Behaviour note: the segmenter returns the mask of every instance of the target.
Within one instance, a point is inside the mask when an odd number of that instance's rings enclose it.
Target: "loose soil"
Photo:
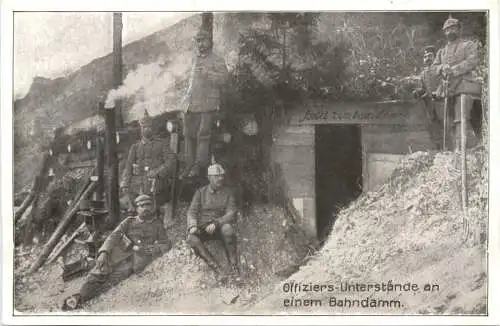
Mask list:
[[[212,273],[191,251],[183,239],[185,232],[185,206],[180,208],[182,220],[169,233],[175,244],[173,249],[155,261],[142,272],[127,279],[109,291],[85,304],[82,310],[95,313],[119,312],[196,313],[288,313],[314,313],[333,314],[342,313],[485,314],[487,298],[486,240],[487,234],[487,155],[480,149],[468,153],[468,179],[469,205],[467,217],[471,237],[465,238],[463,230],[463,215],[460,209],[460,170],[456,168],[458,161],[453,153],[437,153],[417,152],[406,157],[388,182],[375,191],[365,193],[341,213],[324,247],[287,279],[279,272],[302,261],[307,253],[305,242],[300,245],[302,251],[297,250],[297,241],[290,239],[290,223],[281,209],[264,205],[255,205],[239,219],[239,249],[246,284],[240,287],[233,285],[220,286],[215,283]],[[26,313],[58,311],[63,298],[77,290],[84,278],[62,283],[60,266],[56,264],[44,267],[31,277],[24,274],[40,248],[17,248],[15,264],[15,310]],[[340,292],[338,288],[332,291],[285,293],[283,284],[295,283],[339,286],[343,282],[371,284],[390,281],[394,284],[411,282],[420,286],[418,291],[391,291]],[[369,299],[396,300],[401,304],[396,307],[329,307],[330,298],[357,300]],[[284,307],[284,299],[316,299],[322,301],[322,306],[308,307],[304,306]],[[439,290],[423,291],[425,284],[439,285]]]

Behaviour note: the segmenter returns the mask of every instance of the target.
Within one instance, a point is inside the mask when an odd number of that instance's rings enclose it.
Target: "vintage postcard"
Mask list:
[[[403,7],[390,2],[356,7],[289,9],[267,7],[236,10],[230,7],[198,8],[126,7],[75,9],[2,5],[2,173],[3,321],[8,324],[140,323],[307,323],[408,324],[419,323],[490,324],[498,322],[498,205],[494,202],[495,179],[494,146],[498,106],[498,7],[493,1],[467,5],[461,1],[442,7]]]

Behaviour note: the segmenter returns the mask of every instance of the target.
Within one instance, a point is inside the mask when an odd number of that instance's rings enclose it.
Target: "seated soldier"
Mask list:
[[[236,236],[233,224],[235,221],[236,210],[235,197],[233,193],[228,187],[224,186],[224,176],[225,172],[222,166],[218,164],[214,164],[208,167],[208,174],[209,184],[201,188],[196,191],[187,214],[187,222],[188,234],[187,241],[197,255],[207,263],[209,267],[213,269],[220,280],[224,279],[220,266],[205,246],[204,242],[208,240],[221,240],[224,246],[226,255],[231,265],[233,276],[238,279],[240,273],[238,263],[236,243]]]
[[[155,197],[155,202],[157,206],[164,204],[169,197],[169,179],[173,173],[174,155],[170,148],[169,143],[161,139],[157,139],[153,137],[152,126],[152,120],[146,110],[144,116],[139,122],[141,127],[141,135],[142,139],[131,147],[129,151],[128,158],[125,165],[120,188],[123,196],[120,200],[121,207],[132,212],[134,209],[132,203],[135,197],[141,194],[149,194]]]
[[[78,308],[84,302],[98,295],[112,286],[127,278],[132,274],[140,272],[155,258],[160,256],[171,248],[171,244],[167,237],[161,221],[154,213],[152,197],[145,195],[141,195],[136,198],[137,215],[126,218],[118,226],[107,238],[99,250],[95,266],[89,273],[79,292],[65,299],[62,308],[64,310],[72,310]]]

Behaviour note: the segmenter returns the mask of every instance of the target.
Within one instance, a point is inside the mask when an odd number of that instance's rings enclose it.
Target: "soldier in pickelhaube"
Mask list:
[[[237,211],[235,197],[233,191],[228,187],[224,185],[225,170],[220,164],[216,163],[209,166],[207,172],[209,184],[198,189],[195,193],[187,213],[187,229],[188,233],[187,240],[190,245],[198,256],[204,260],[214,271],[218,279],[222,282],[226,278],[219,264],[205,246],[205,242],[209,240],[220,240],[224,246],[228,259],[231,265],[231,272],[235,280],[239,280],[240,276],[240,271],[238,262],[235,226]]]
[[[467,40],[460,37],[460,22],[456,19],[450,16],[445,22],[443,26],[443,31],[446,37],[447,41],[446,45],[439,50],[431,67],[433,74],[441,77],[445,83],[439,89],[437,93],[438,97],[448,96],[449,108],[449,121],[452,122],[451,129],[452,136],[451,148],[456,150],[460,148],[460,133],[462,123],[467,123],[467,147],[474,147],[478,142],[478,138],[475,134],[471,125],[471,113],[473,106],[473,100],[480,99],[481,93],[481,86],[475,79],[472,72],[475,70],[479,63],[478,47],[477,43],[471,40]],[[461,121],[461,104],[460,97],[462,94],[467,95],[463,109],[465,114],[465,121]]]
[[[137,208],[137,215],[128,217],[121,222],[110,234],[98,250],[95,266],[89,273],[79,292],[65,299],[62,306],[62,310],[73,310],[79,308],[81,304],[95,297],[135,273],[141,272],[148,264],[171,248],[171,243],[166,234],[162,221],[158,217],[155,212],[152,198],[147,195],[140,195],[134,201]]]
[[[183,124],[183,128],[185,148],[186,166],[181,176],[181,178],[198,176],[202,170],[208,166],[210,162],[210,141],[216,112],[219,108],[221,95],[221,90],[228,76],[226,65],[224,60],[212,52],[212,41],[210,33],[201,28],[195,38],[197,52],[192,67],[189,80],[189,86],[182,103],[184,113]]]
[[[170,148],[168,142],[154,137],[152,127],[152,120],[146,109],[144,115],[139,121],[141,129],[141,139],[138,143],[133,144],[129,151],[128,158],[125,165],[120,185],[121,192],[124,196],[121,200],[121,205],[128,205],[128,210],[134,210],[131,204],[136,196],[140,194],[149,194],[155,196],[156,204],[161,206],[169,197],[169,181],[173,174],[174,154]]]

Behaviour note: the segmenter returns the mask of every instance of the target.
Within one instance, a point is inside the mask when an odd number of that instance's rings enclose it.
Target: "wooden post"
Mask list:
[[[461,198],[462,204],[463,226],[463,230],[465,238],[465,242],[469,237],[470,228],[469,230],[468,207],[467,177],[467,152],[467,123],[465,111],[466,106],[469,100],[468,95],[462,94],[460,96],[460,128],[461,126],[460,134],[461,140],[460,138],[461,170]]]
[[[27,197],[25,198],[23,202],[19,208],[15,213],[14,220],[15,225],[19,219],[23,214],[32,202],[35,196],[37,186],[35,182]],[[39,179],[34,179],[37,180]]]
[[[177,196],[179,192],[177,188],[178,188],[177,182],[179,165],[178,160],[179,150],[180,152],[179,143],[179,133],[176,129],[176,131],[171,133],[170,144],[171,149],[174,154],[174,166],[173,170],[174,170],[172,181],[171,192],[171,204],[169,207],[170,210],[169,215],[172,218],[174,218],[175,211],[177,203]]]
[[[30,274],[36,272],[43,264],[71,223],[75,214],[79,210],[80,202],[84,199],[95,189],[96,183],[94,182],[90,182],[86,184],[84,192],[81,195],[70,207],[68,211],[65,215],[61,220],[58,226],[48,241],[45,245],[41,253],[35,262],[32,266],[29,271]]]
[[[122,20],[122,13],[113,13],[113,84],[115,89],[121,87],[123,79],[122,64],[123,66],[122,57],[122,31],[123,27]],[[116,115],[115,119],[116,119],[118,128],[122,129],[124,124],[121,105],[121,100],[117,100],[115,104]]]
[[[202,14],[202,24],[200,28],[200,29],[208,31],[210,35],[210,39],[212,43],[212,48],[213,46],[213,13],[211,12],[205,12],[203,13]]]
[[[116,123],[115,106],[110,108],[105,108],[106,139],[106,149],[108,178],[107,182],[108,196],[107,195],[109,212],[109,226],[114,227],[119,220],[119,204],[118,165],[118,160],[116,138]]]
[[[96,200],[101,200],[103,199],[104,189],[105,189],[104,184],[104,168],[105,156],[104,145],[102,141],[101,137],[98,133],[96,139],[96,167],[98,179],[98,183],[96,191]]]
[[[32,204],[32,209],[31,213],[26,222],[24,233],[24,245],[32,245],[33,229],[33,220],[36,219],[39,212],[38,205],[41,190],[45,188],[47,183],[47,173],[52,162],[52,156],[46,152],[42,160],[42,165],[40,169],[39,174],[36,176],[34,190],[35,192]]]
[[[464,212],[467,210],[468,204],[467,181],[467,162],[466,158],[467,142],[467,122],[465,112],[465,108],[468,103],[468,95],[462,94],[460,96],[461,105],[460,110],[461,118],[460,116],[461,124],[461,133],[460,131],[461,139],[460,145],[461,149],[461,170],[462,192],[462,208]]]

